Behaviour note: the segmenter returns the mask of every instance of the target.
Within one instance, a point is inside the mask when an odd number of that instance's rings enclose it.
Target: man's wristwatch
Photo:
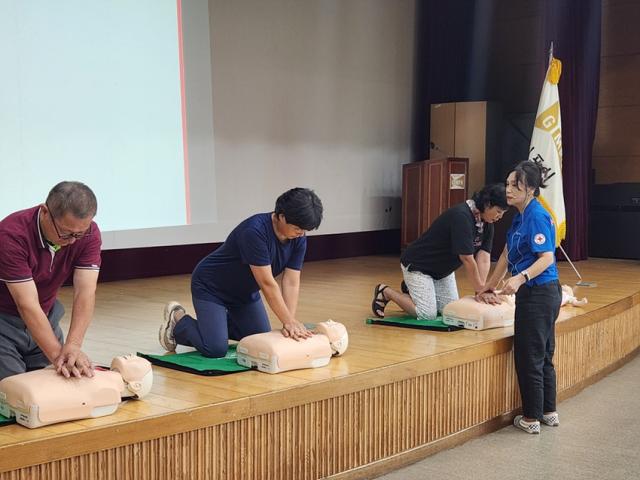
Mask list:
[[[524,277],[527,282],[529,282],[531,279],[527,270],[524,270],[520,272]]]

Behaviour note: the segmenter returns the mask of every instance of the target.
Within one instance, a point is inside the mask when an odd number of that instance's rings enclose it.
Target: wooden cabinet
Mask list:
[[[430,139],[432,146],[429,156],[430,159],[446,157],[460,157],[469,159],[468,191],[470,195],[478,191],[488,182],[504,182],[501,162],[503,133],[503,113],[501,105],[493,102],[480,101],[478,102],[465,102],[434,104],[430,106]]]
[[[469,162],[467,158],[458,158],[451,157],[427,160],[403,165],[402,212],[401,246],[403,248],[419,237],[444,210],[467,199],[467,191]]]

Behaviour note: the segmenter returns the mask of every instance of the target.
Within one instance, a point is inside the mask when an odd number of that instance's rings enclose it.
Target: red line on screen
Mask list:
[[[183,147],[184,165],[186,216],[186,223],[191,224],[190,186],[189,158],[188,151],[187,121],[186,110],[185,78],[184,71],[183,37],[182,6],[182,0],[177,0],[177,14],[178,32],[179,54],[180,87],[181,93],[181,109],[182,125]]]

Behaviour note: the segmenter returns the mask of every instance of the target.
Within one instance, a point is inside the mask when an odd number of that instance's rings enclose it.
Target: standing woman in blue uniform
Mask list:
[[[277,199],[273,212],[256,214],[241,222],[229,235],[223,245],[199,262],[192,275],[191,290],[196,316],[188,315],[183,306],[176,302],[166,304],[159,334],[160,344],[168,351],[174,351],[177,344],[195,347],[202,355],[209,357],[224,357],[228,348],[228,339],[239,340],[249,335],[271,331],[271,326],[259,292],[262,292],[271,309],[282,323],[282,335],[298,340],[304,340],[312,335],[296,317],[301,272],[307,245],[306,232],[318,228],[322,219],[323,208],[320,200],[313,191],[305,188],[294,188],[284,193]],[[282,273],[281,287],[275,279]]]
[[[550,426],[559,426],[559,419],[556,410],[556,372],[552,361],[555,347],[555,322],[558,316],[561,302],[561,291],[555,259],[555,226],[552,218],[537,199],[541,188],[545,188],[544,179],[547,171],[542,165],[532,161],[525,161],[518,164],[507,178],[506,187],[507,202],[518,210],[507,236],[507,243],[492,276],[478,299],[488,303],[499,302],[493,291],[509,269],[511,276],[501,288],[503,294],[516,294],[514,337],[514,358],[523,407],[523,415],[515,416],[514,425],[528,433],[540,433],[540,422]]]

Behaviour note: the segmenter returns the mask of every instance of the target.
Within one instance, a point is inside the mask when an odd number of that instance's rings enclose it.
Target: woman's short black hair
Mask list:
[[[545,168],[540,162],[529,160],[519,162],[514,169],[516,185],[522,182],[526,188],[533,188],[535,197],[540,196],[540,188],[546,188],[545,180],[549,169]]]
[[[505,186],[501,184],[487,184],[480,191],[473,194],[472,199],[480,212],[484,212],[485,208],[490,208],[495,206],[507,211],[509,207],[506,198]]]
[[[274,211],[276,215],[284,215],[286,222],[307,231],[314,230],[318,228],[322,220],[323,208],[321,201],[314,191],[306,188],[297,187],[289,190],[279,196],[276,202]]]

